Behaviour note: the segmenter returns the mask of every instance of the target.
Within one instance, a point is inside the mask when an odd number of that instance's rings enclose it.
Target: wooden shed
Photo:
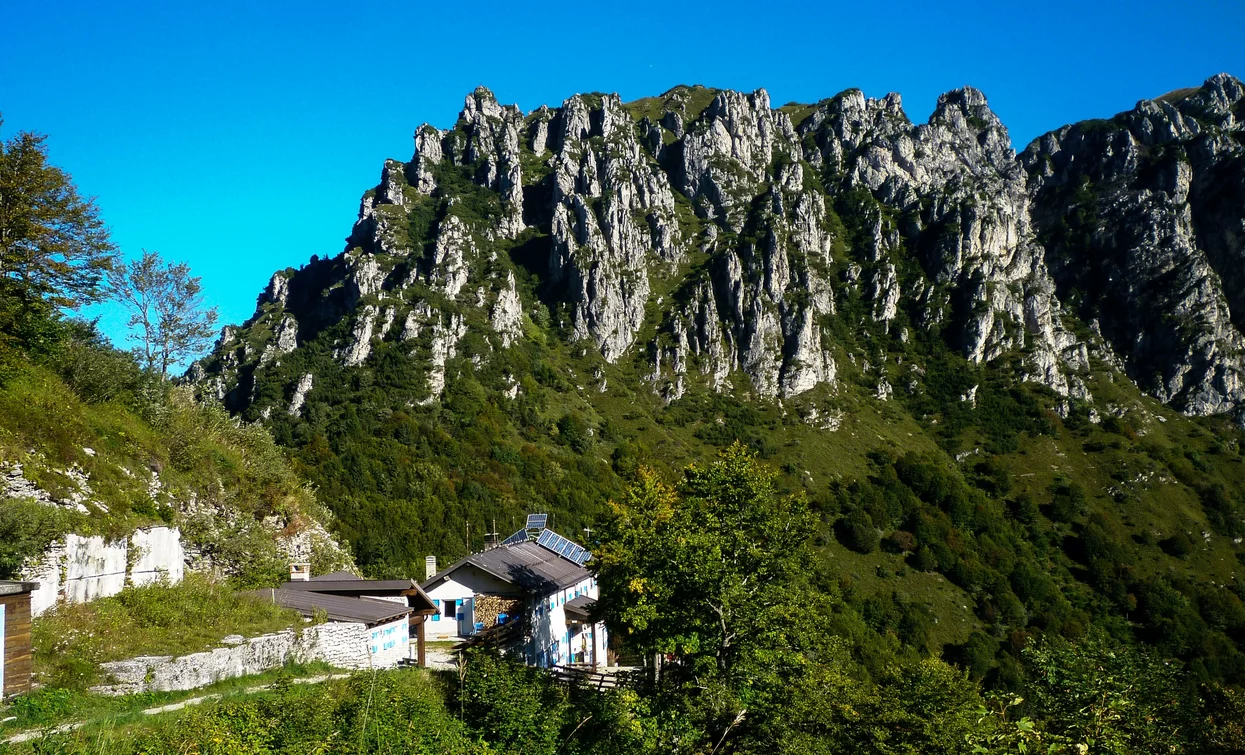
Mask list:
[[[32,659],[31,628],[31,592],[39,587],[37,582],[23,582],[0,581],[0,637],[4,638],[0,644],[0,699],[27,692],[31,690]]]

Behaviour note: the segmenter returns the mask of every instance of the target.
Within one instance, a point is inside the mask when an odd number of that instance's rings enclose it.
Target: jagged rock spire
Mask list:
[[[571,340],[597,350],[606,361],[640,360],[653,390],[672,400],[696,380],[718,390],[748,389],[763,396],[788,397],[835,384],[845,359],[865,371],[879,368],[834,333],[867,327],[904,339],[926,330],[977,363],[1020,354],[1025,376],[1071,398],[1090,399],[1083,378],[1091,354],[1120,365],[1157,395],[1196,413],[1229,409],[1241,402],[1244,340],[1233,313],[1245,311],[1239,206],[1231,201],[1242,171],[1223,168],[1240,157],[1241,82],[1219,74],[1197,89],[1147,101],[1107,124],[1072,125],[1042,137],[1018,157],[984,94],[970,86],[943,94],[926,123],[913,124],[896,93],[874,100],[853,89],[813,105],[772,106],[767,93],[677,87],[657,98],[624,104],[617,95],[584,94],[525,114],[481,86],[467,96],[454,128],[417,128],[411,161],[386,161],[377,186],[365,195],[345,253],[274,281],[245,332],[273,340],[268,349],[242,337],[223,345],[196,374],[228,389],[235,406],[254,401],[254,374],[275,370],[288,352],[323,336],[342,365],[365,365],[379,340],[399,341],[413,358],[428,364],[431,398],[445,385],[447,364],[465,354],[478,363],[521,340],[527,313],[541,307]],[[1078,235],[1103,253],[1074,248],[1064,226],[1087,180],[1096,188],[1098,217]],[[1079,339],[1065,321],[1068,302],[1101,336]],[[834,326],[842,300],[864,298],[863,317]],[[517,285],[520,265],[541,282],[535,291]],[[467,355],[458,345],[474,329],[481,334]],[[1161,296],[1147,296],[1162,280],[1177,284]],[[289,396],[306,381],[291,375]]]

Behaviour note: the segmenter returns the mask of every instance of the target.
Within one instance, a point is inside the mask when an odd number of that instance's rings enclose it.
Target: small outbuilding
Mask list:
[[[403,662],[409,657],[409,617],[412,610],[403,603],[328,594],[302,590],[293,590],[284,587],[255,590],[248,592],[276,605],[295,610],[308,619],[320,618],[332,622],[356,623],[364,625],[368,640],[366,647],[373,667],[391,667]]]
[[[35,582],[0,581],[0,654],[0,699],[31,691],[32,653],[31,593],[40,586]]]
[[[368,580],[348,572],[337,572],[307,579],[294,579],[280,586],[282,590],[394,603],[406,606],[410,609],[407,634],[410,642],[415,645],[415,654],[409,656],[417,659],[420,667],[426,666],[425,623],[429,617],[438,613],[438,608],[417,583],[409,579]]]

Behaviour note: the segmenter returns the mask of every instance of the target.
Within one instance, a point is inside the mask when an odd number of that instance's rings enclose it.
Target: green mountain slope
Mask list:
[[[289,546],[299,535],[315,546],[321,569],[349,563],[349,557],[327,535],[321,523],[332,519],[262,427],[240,425],[219,408],[199,405],[188,392],[140,370],[129,355],[106,346],[89,326],[52,322],[49,327],[61,334],[36,354],[12,349],[0,352],[0,530],[0,577],[12,578],[56,538],[67,533],[122,538],[138,528],[155,525],[179,527],[193,567],[234,577],[242,584],[268,584],[286,573]]]
[[[1080,636],[1093,629],[1154,644],[1209,679],[1245,680],[1242,574],[1245,483],[1232,363],[1188,356],[1218,337],[1227,348],[1239,337],[1230,321],[1188,316],[1188,298],[1165,297],[1138,313],[1095,286],[1093,307],[1064,306],[1075,287],[1067,233],[1051,226],[1058,202],[1091,202],[1051,189],[1045,161],[1011,152],[1005,130],[974,89],[948,93],[926,124],[912,125],[896,96],[870,101],[852,90],[820,103],[770,109],[767,95],[679,87],[660,97],[623,105],[615,96],[585,95],[525,115],[477,89],[453,130],[419,129],[411,162],[387,161],[379,186],[366,194],[346,253],[275,274],[249,323],[226,331],[212,356],[190,370],[191,381],[247,420],[263,421],[330,508],[364,568],[374,574],[419,574],[426,554],[452,559],[516,529],[527,511],[550,511],[555,529],[584,540],[641,464],[675,473],[740,439],[781,472],[780,486],[805,493],[820,514],[818,584],[853,605],[840,630],[879,642],[945,652],[979,674],[1015,679],[1019,650],[1035,632]],[[1239,81],[1217,76],[1181,104],[1208,124],[1164,137],[1193,148],[1219,144],[1214,171],[1234,169]],[[1136,359],[1113,312],[1127,310],[1147,347]],[[1153,173],[1117,177],[1112,190],[1141,195]],[[1198,257],[1177,243],[1146,248],[1156,258]],[[1204,278],[1198,295],[1222,298],[1230,279]],[[1137,117],[1179,119],[1185,115],[1142,103]],[[1163,390],[1151,389],[1154,360],[1164,361]]]

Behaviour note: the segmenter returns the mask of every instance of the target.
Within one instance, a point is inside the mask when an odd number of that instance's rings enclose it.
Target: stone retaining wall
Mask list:
[[[179,657],[165,656],[146,656],[102,664],[103,673],[112,679],[110,684],[94,687],[91,691],[109,695],[123,695],[151,691],[179,691],[195,689],[228,679],[260,673],[292,663],[324,662],[339,668],[361,670],[370,668],[374,662],[368,650],[370,632],[363,623],[331,622],[240,640],[235,645]],[[387,666],[396,663],[387,659],[375,659]]]

